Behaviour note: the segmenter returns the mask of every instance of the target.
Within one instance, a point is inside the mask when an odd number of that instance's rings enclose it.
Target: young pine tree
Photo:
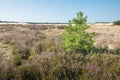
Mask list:
[[[62,35],[62,42],[64,47],[67,52],[75,51],[79,51],[84,54],[88,53],[92,48],[93,46],[94,41],[92,39],[94,35],[93,33],[87,33],[84,31],[88,28],[89,28],[86,22],[87,21],[87,17],[85,15],[85,18],[82,12],[78,12],[80,13],[77,13],[77,17],[70,21],[69,20],[69,25],[67,26],[65,30],[67,31]]]

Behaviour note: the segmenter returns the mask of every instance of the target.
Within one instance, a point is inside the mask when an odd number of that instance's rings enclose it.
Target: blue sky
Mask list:
[[[70,20],[75,17],[77,12],[82,11],[87,17],[88,15],[88,22],[110,22],[116,20],[120,20],[120,0],[0,0],[0,20],[5,21],[12,21],[29,22],[68,22],[68,20]]]

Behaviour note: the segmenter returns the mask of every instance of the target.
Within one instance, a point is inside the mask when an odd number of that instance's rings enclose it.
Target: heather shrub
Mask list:
[[[12,44],[9,39],[3,39],[2,43],[3,42],[5,44]],[[6,35],[6,37],[7,37],[7,36]]]
[[[108,49],[108,47],[100,48],[94,47],[92,48],[90,53],[95,53],[104,54],[102,53],[111,54],[119,54],[120,53],[120,49],[119,48],[113,49]]]
[[[80,54],[74,55],[75,54],[70,55],[62,54],[54,54],[48,57],[47,55],[45,56],[40,55],[36,55],[32,60],[30,64],[35,66],[35,67],[40,69],[39,71],[41,72],[43,80],[56,80],[54,79],[61,80],[65,79],[68,80],[79,80],[80,75],[82,74],[81,61],[78,60],[81,60],[83,58]],[[77,64],[76,61],[79,61]]]
[[[25,55],[25,53],[23,53],[22,49],[24,48],[20,47],[16,47],[14,46],[12,51],[13,55],[12,60],[14,61],[12,61],[15,66],[20,66],[22,63],[23,55]]]
[[[25,47],[18,47],[20,48],[16,48],[13,50],[13,54],[18,55],[16,54],[20,55],[22,59],[28,59],[28,58],[30,55],[30,49],[29,49]]]
[[[1,61],[0,66],[0,80],[12,80],[14,77],[13,67],[11,63],[8,62],[10,61]],[[9,64],[9,65],[8,66],[8,64]]]
[[[82,73],[82,69],[80,68],[70,67],[66,65],[63,65],[55,67],[54,71],[53,72],[54,79],[63,80],[79,80]]]
[[[35,52],[38,54],[42,54],[40,53],[46,50],[46,46],[44,41],[42,42],[40,42],[36,47]]]
[[[20,68],[20,72],[21,78],[23,80],[42,80],[42,77],[40,71],[36,70],[36,68],[31,66],[23,66]]]
[[[64,25],[59,25],[61,26],[57,26],[57,29],[65,29],[66,26]]]
[[[8,62],[6,65],[4,62],[1,62],[0,67],[0,79],[3,80],[39,80],[90,80],[88,79],[93,80],[119,80],[120,78],[120,65],[119,63],[120,59],[120,55],[116,54],[98,54],[100,53],[94,54],[89,54],[85,56],[84,56],[81,54],[74,53],[68,54],[64,53],[60,54],[51,54],[51,56],[48,56],[48,54],[43,54],[43,53],[41,54],[36,54],[31,60],[27,60],[23,62],[21,66],[8,66]]]
[[[119,59],[120,55],[106,54],[94,54],[92,55],[90,56],[92,57],[89,57],[88,61],[85,63],[82,69],[83,69],[83,74],[81,78],[83,80],[88,80],[86,79],[95,80],[105,80],[103,79],[107,80],[111,79],[112,80],[118,80],[120,77],[118,77],[120,74],[118,74],[120,71],[120,66],[118,62],[119,62]]]
[[[53,39],[52,39],[48,41],[46,39],[46,51],[53,52],[57,54],[58,53],[62,50],[62,48],[60,42],[56,40],[56,41]],[[63,49],[63,51],[64,51],[64,50]]]
[[[68,55],[63,54],[61,55],[57,55],[55,56],[53,55],[50,60],[44,60],[44,63],[42,64],[44,64],[42,68],[42,72],[47,71],[48,75],[45,75],[45,73],[44,73],[45,77],[48,76],[48,80],[50,78],[54,80],[54,79],[63,80],[63,79],[70,80],[70,79],[75,80],[78,78],[78,80],[79,80],[79,75],[80,77],[81,71],[82,71],[80,65],[82,64],[80,63],[76,64],[72,63],[72,61],[75,62],[73,61],[77,59],[71,60],[71,57]],[[52,75],[49,76],[50,73]]]
[[[40,41],[37,45],[35,51],[35,53],[41,54],[43,52],[49,52],[47,53],[52,52],[53,52],[57,54],[58,53],[60,52],[64,52],[65,51],[61,45],[60,41],[56,39],[52,38],[50,39],[45,39],[44,41]]]

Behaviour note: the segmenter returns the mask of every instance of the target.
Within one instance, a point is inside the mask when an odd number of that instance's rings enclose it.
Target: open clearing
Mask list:
[[[91,25],[91,27],[86,31],[91,32],[95,32],[96,34],[95,38],[94,36],[95,44],[96,46],[100,47],[104,47],[108,46],[109,50],[110,49],[120,48],[120,26],[106,25]]]

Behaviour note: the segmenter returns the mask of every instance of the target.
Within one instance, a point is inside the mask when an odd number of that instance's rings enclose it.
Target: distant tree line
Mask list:
[[[113,24],[116,25],[120,25],[120,20],[116,20],[118,21],[114,21]]]
[[[69,23],[63,22],[27,22],[25,23],[32,24],[67,24]]]

